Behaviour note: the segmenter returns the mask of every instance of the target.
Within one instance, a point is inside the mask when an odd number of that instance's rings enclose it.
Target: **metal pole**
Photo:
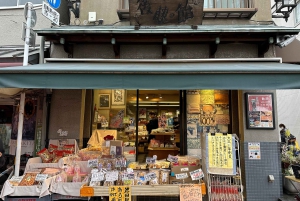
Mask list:
[[[23,62],[23,66],[27,66],[28,64],[28,57],[29,49],[30,37],[31,21],[32,10],[31,10],[33,6],[31,3],[28,3],[27,17],[26,26],[26,31],[24,47],[24,53]]]
[[[15,166],[15,176],[19,176],[20,162],[21,150],[21,146],[23,126],[24,110],[25,96],[25,92],[22,92],[21,94],[19,110],[19,117],[18,128],[17,145],[16,151]]]
[[[17,141],[16,155],[15,162],[15,176],[19,176],[20,165],[21,147],[22,138],[23,128],[24,109],[25,101],[25,92],[22,92],[21,94],[19,112],[18,132]],[[23,66],[27,66],[28,64],[28,57],[29,49],[30,35],[32,11],[33,5],[29,1],[28,5],[26,23],[26,33],[25,38],[24,49]]]

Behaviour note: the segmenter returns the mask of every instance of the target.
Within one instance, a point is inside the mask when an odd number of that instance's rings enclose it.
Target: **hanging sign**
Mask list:
[[[51,22],[59,26],[59,22],[60,16],[59,12],[58,12],[50,6],[50,5],[45,2],[43,2],[42,9],[42,15],[49,19]]]
[[[109,189],[109,201],[131,201],[131,187],[129,186],[110,186]]]
[[[180,201],[202,201],[202,195],[201,186],[199,185],[194,185],[190,184],[192,185],[181,185],[180,188]]]

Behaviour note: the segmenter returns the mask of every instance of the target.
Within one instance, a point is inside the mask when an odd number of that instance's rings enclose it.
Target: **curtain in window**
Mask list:
[[[245,8],[245,0],[204,0],[204,8]]]

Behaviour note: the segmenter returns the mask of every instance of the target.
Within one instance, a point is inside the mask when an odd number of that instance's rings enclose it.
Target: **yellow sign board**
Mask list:
[[[129,186],[110,186],[109,189],[109,201],[131,201],[131,187]]]
[[[217,133],[213,135],[209,133],[208,136],[208,145],[209,163],[209,167],[212,168],[225,168],[232,169],[233,167],[233,154],[232,139],[232,135],[230,134],[224,135],[221,133]]]

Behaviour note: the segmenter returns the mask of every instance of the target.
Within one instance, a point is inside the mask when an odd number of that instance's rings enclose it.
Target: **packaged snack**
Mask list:
[[[65,145],[63,146],[63,150],[68,151],[70,151],[73,155],[75,151],[75,145],[73,144],[68,144],[70,145]]]
[[[23,178],[19,184],[19,186],[32,186],[35,182],[35,178],[37,174],[38,173],[26,173]]]
[[[146,181],[144,176],[148,173],[145,171],[137,171],[136,177],[135,180],[135,185],[146,185],[147,183],[147,181]]]
[[[52,163],[58,163],[58,161],[63,157],[61,156],[56,156],[56,154],[53,158]]]
[[[23,176],[12,176],[12,177],[9,181],[9,183],[13,186],[18,186],[21,181],[23,178]]]
[[[159,182],[160,170],[156,169],[151,169],[150,168],[149,173],[154,173],[155,175],[155,179],[154,177],[149,181],[149,185],[159,185]]]
[[[128,168],[135,169],[137,169],[138,163],[139,162],[132,162],[128,164]]]
[[[51,155],[56,149],[57,151],[58,147],[58,146],[53,144],[51,144],[48,146],[48,150]]]
[[[41,157],[43,163],[51,163],[52,159],[53,159],[51,155],[47,149],[45,148],[43,149],[36,154]]]
[[[159,184],[169,184],[169,180],[170,170],[162,169],[160,173],[159,180]]]

